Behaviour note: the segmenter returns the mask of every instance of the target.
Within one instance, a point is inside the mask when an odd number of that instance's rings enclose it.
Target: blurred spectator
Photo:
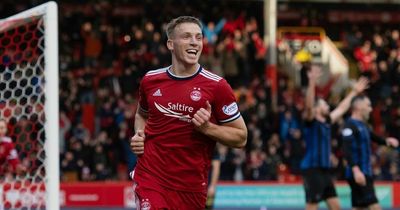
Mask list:
[[[214,45],[217,41],[219,33],[221,32],[224,27],[226,20],[225,19],[220,19],[216,25],[213,21],[209,21],[206,25],[203,21],[202,23],[203,29],[203,33],[204,37],[210,45]]]

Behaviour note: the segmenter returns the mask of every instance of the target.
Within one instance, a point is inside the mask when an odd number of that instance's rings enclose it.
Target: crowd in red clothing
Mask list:
[[[229,149],[223,146],[217,147],[221,157],[221,180],[273,180],[286,179],[285,174],[299,175],[299,164],[303,154],[304,144],[302,140],[301,123],[302,112],[304,108],[303,93],[297,89],[287,75],[280,73],[278,79],[278,109],[274,110],[271,104],[271,82],[265,79],[264,74],[268,49],[262,38],[262,2],[213,1],[213,8],[209,7],[210,1],[171,1],[157,2],[127,3],[123,1],[103,1],[84,4],[77,9],[76,5],[83,3],[66,1],[59,2],[60,14],[60,125],[61,175],[63,181],[78,180],[86,181],[99,180],[125,180],[129,171],[135,166],[136,158],[130,150],[129,141],[133,134],[134,116],[136,110],[138,85],[142,76],[148,71],[170,65],[170,55],[165,45],[166,36],[163,30],[168,20],[183,13],[197,16],[204,22],[205,30],[203,55],[200,61],[203,67],[226,78],[234,89],[243,116],[249,129],[248,143],[245,149]],[[349,50],[354,50],[354,59],[359,65],[360,73],[371,77],[371,87],[368,92],[374,102],[373,125],[381,133],[393,135],[399,138],[400,116],[399,70],[400,56],[398,30],[380,31],[372,36],[360,36],[361,31],[357,30],[344,35]],[[377,178],[387,180],[399,180],[398,174],[397,151],[377,148],[375,154],[374,169]],[[340,179],[342,164],[339,138],[334,137],[332,143],[334,154],[332,158]],[[21,10],[26,8],[28,4],[13,4],[7,1],[3,4]],[[341,96],[329,95],[333,107]]]

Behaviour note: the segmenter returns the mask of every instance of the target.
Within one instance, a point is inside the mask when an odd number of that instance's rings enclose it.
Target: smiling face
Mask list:
[[[185,65],[193,65],[197,64],[201,54],[203,47],[202,39],[203,37],[201,29],[199,25],[195,23],[189,22],[185,22],[177,25],[173,31],[167,42],[167,47],[172,53],[173,61],[181,63]]]

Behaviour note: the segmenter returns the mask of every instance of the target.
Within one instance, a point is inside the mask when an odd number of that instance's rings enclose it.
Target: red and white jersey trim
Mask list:
[[[219,122],[221,123],[225,123],[230,122],[234,120],[235,120],[241,116],[240,112],[236,112],[238,113],[233,116],[229,118],[224,120],[220,120]]]
[[[163,68],[155,70],[148,71],[145,76],[157,75],[158,74],[165,73],[169,67],[164,67],[166,68]]]
[[[202,70],[204,71],[200,72],[200,75],[204,76],[204,77],[218,82],[223,78],[219,76],[204,69]]]

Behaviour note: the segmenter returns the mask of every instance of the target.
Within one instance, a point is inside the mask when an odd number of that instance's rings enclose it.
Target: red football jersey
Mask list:
[[[139,105],[142,111],[149,113],[145,129],[145,152],[138,160],[134,175],[134,179],[140,184],[140,178],[152,176],[160,185],[177,190],[197,192],[205,192],[207,185],[207,178],[211,160],[216,142],[196,130],[191,120],[194,114],[201,108],[207,108],[206,101],[212,105],[211,122],[220,124],[239,119],[240,113],[232,90],[225,79],[201,68],[193,75],[188,77],[177,77],[170,72],[169,67],[148,72],[141,80]]]
[[[18,155],[18,154],[13,143],[11,138],[7,137],[0,137],[0,175],[4,175],[5,172],[14,172],[19,162]]]

